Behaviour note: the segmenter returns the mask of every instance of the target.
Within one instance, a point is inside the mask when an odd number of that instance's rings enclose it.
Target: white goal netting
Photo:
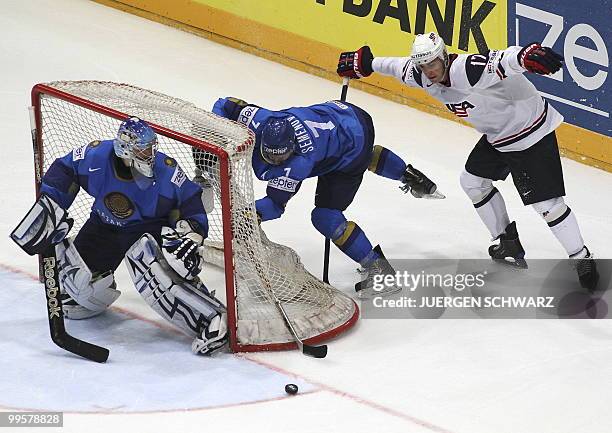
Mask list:
[[[295,251],[285,246],[269,241],[257,224],[254,204],[251,162],[254,140],[253,134],[243,126],[219,117],[188,102],[151,91],[123,84],[89,81],[57,82],[35,86],[34,104],[37,108],[38,149],[43,174],[55,159],[92,141],[114,138],[124,115],[135,115],[154,125],[158,135],[160,151],[175,159],[192,179],[198,168],[211,188],[207,206],[210,229],[206,245],[206,260],[220,266],[225,266],[229,321],[233,350],[263,350],[289,347],[293,339],[272,299],[271,292],[282,302],[300,338],[314,342],[334,335],[351,326],[358,317],[358,309],[352,299],[316,278],[305,269]],[[69,212],[75,220],[74,235],[89,215],[92,199],[82,189]],[[205,271],[201,276],[206,284]]]

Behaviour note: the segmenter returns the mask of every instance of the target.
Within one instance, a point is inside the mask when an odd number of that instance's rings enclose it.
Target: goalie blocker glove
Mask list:
[[[527,71],[543,75],[553,74],[560,70],[562,66],[563,57],[548,47],[543,47],[538,43],[534,42],[524,47],[518,54],[518,61]]]
[[[43,194],[34,204],[23,219],[9,236],[29,255],[34,255],[43,253],[49,246],[58,244],[65,238],[72,227],[73,223],[72,219],[68,217],[68,213],[52,199],[48,196]]]
[[[165,259],[175,272],[182,278],[186,280],[192,280],[201,272],[203,263],[201,248],[203,244],[203,237],[194,230],[188,221],[184,220],[179,220],[176,224],[176,228],[162,227],[162,252]]]
[[[358,51],[345,52],[341,53],[338,63],[337,72],[339,76],[357,79],[367,77],[373,73],[372,64],[374,58],[369,46],[362,46]]]

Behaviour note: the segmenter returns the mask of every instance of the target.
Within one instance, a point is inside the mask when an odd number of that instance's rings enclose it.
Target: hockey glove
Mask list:
[[[416,198],[429,198],[442,199],[446,197],[438,192],[436,184],[432,181],[420,171],[411,166],[409,163],[406,169],[400,180],[403,185],[399,188],[406,193],[409,192]]]
[[[72,226],[74,221],[68,217],[68,213],[52,199],[44,193],[35,203],[23,219],[10,235],[10,236],[27,254],[32,255],[39,254],[46,250],[49,246],[58,244],[66,237]]]
[[[522,48],[518,55],[518,60],[521,66],[523,66],[529,72],[545,75],[556,73],[562,66],[563,57],[548,47],[543,47],[538,43],[534,42]]]
[[[165,259],[175,272],[181,277],[187,280],[192,280],[201,272],[203,264],[202,255],[200,249],[203,243],[203,237],[199,234],[193,231],[185,230],[184,226],[189,226],[188,222],[181,220],[177,224],[176,230],[169,227],[162,227],[162,252]]]
[[[248,106],[256,107],[258,106],[249,103],[241,99],[233,97],[228,97],[226,98],[221,98],[214,104],[212,112],[216,114],[234,121],[238,121],[241,111]]]
[[[367,77],[373,73],[372,62],[374,58],[369,46],[362,46],[359,50],[350,52],[342,52],[339,58],[337,72],[339,76],[357,79],[364,77]]]

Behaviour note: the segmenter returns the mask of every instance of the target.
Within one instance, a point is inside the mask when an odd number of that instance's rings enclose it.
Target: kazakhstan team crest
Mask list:
[[[114,216],[120,219],[125,219],[130,217],[134,212],[134,206],[130,199],[125,195],[119,192],[111,192],[104,197],[104,203],[106,206]]]

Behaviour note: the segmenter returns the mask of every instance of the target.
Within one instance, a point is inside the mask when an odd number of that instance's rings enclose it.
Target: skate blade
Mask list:
[[[375,297],[385,297],[390,296],[397,293],[401,291],[403,288],[395,286],[394,287],[379,291],[376,291],[371,288],[362,289],[357,292],[357,297],[361,300],[367,300],[371,299]]]
[[[528,267],[527,263],[524,259],[520,258],[516,259],[510,258],[506,258],[508,259],[492,259],[496,262],[501,263],[517,268],[524,269],[528,269]]]
[[[433,193],[426,195],[423,196],[423,198],[428,199],[445,199],[446,197],[445,195],[441,193],[437,188]]]

